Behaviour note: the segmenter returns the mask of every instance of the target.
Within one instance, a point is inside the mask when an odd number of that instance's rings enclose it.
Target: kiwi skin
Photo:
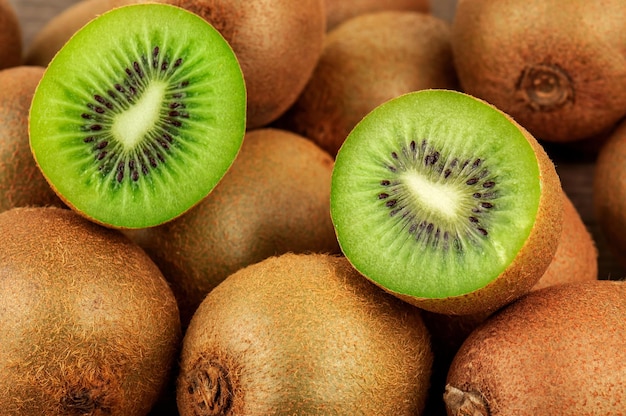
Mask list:
[[[405,93],[430,88],[457,89],[458,85],[451,52],[449,23],[432,15],[413,11],[387,10],[355,16],[328,33],[319,61],[310,79],[293,106],[277,121],[277,125],[308,137],[334,156],[349,133],[362,118],[377,106],[388,100]]]
[[[520,1],[459,0],[452,26],[452,42],[455,64],[463,91],[487,100],[511,115],[538,139],[557,142],[577,141],[601,134],[609,129],[623,117],[626,110],[626,98],[622,92],[626,87],[626,68],[622,57],[626,39],[623,28],[626,11],[625,3],[620,0],[612,0],[603,2],[544,0]]]
[[[603,280],[594,280],[553,286],[538,290],[520,299],[489,319],[469,336],[455,357],[450,368],[445,396],[449,416],[469,415],[484,416],[515,415],[600,415],[619,414],[623,413],[626,390],[624,383],[624,362],[626,358],[623,335],[626,330],[626,282]]]
[[[306,138],[281,129],[263,128],[247,131],[240,153],[230,169],[209,196],[179,218],[160,226],[134,231],[124,231],[128,236],[142,246],[160,268],[172,286],[179,302],[183,324],[185,327],[193,313],[207,293],[236,270],[270,256],[290,252],[319,252],[340,253],[330,216],[329,199],[333,160],[328,154]]]
[[[31,101],[35,90],[44,72],[44,67],[19,65],[13,67],[0,70],[0,91],[9,92],[0,96],[0,212],[14,207],[29,206],[41,206],[52,205],[61,207],[65,206],[52,189],[37,166],[30,149],[28,131],[28,115]]]
[[[622,121],[612,133],[600,149],[596,161],[592,186],[593,194],[593,206],[595,217],[598,221],[601,234],[605,240],[609,251],[618,263],[626,268],[626,145],[626,122]]]
[[[327,20],[326,24],[327,31],[331,31],[342,23],[361,14],[373,13],[378,11],[389,10],[394,10],[413,11],[425,13],[430,12],[430,2],[427,0],[325,0]]]
[[[8,68],[20,65],[22,62],[22,30],[15,8],[10,0],[0,0],[0,69]]]
[[[180,321],[176,301],[162,274],[142,249],[116,231],[96,225],[70,210],[53,207],[14,208],[0,214],[0,253],[0,312],[3,325],[0,336],[3,347],[0,357],[0,407],[5,415],[113,414],[126,415],[145,415],[157,400],[170,377],[181,339]]]
[[[255,415],[285,414],[294,415],[398,415],[421,414],[428,384],[432,354],[426,329],[422,321],[420,311],[377,288],[353,269],[344,257],[319,254],[288,254],[272,257],[235,272],[207,296],[195,314],[183,341],[177,399],[181,416],[202,414]]]
[[[152,2],[168,4],[181,7],[202,17],[214,26],[228,42],[237,56],[245,78],[248,98],[247,127],[251,129],[267,126],[285,112],[295,101],[309,79],[320,56],[326,31],[326,20],[324,0],[259,0],[252,2],[240,0],[83,0],[83,2],[71,7],[49,22],[42,30],[27,53],[27,62],[45,66],[72,34],[97,14],[111,8],[129,4]]]

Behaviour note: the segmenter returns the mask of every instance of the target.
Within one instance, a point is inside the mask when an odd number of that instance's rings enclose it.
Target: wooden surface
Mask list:
[[[617,263],[608,249],[593,212],[592,199],[593,190],[592,185],[594,170],[594,156],[587,151],[573,150],[565,146],[557,146],[546,144],[546,148],[555,162],[564,189],[578,209],[583,219],[597,244],[599,251],[599,278],[626,278],[626,270]],[[78,0],[8,0],[13,3],[22,25],[24,46],[28,45],[40,28],[48,22],[50,18],[76,2]],[[448,18],[453,14],[454,0],[434,0],[434,13]]]

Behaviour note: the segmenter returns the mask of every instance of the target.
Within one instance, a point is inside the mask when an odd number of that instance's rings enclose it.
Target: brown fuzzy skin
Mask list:
[[[471,415],[475,416],[612,415],[623,414],[626,389],[624,378],[626,315],[626,282],[596,280],[548,287],[534,292],[517,301],[488,320],[470,335],[455,357],[448,375],[448,386],[445,398],[449,416]]]
[[[145,249],[158,265],[172,285],[179,302],[184,327],[207,293],[236,270],[270,256],[290,252],[340,252],[330,217],[330,189],[333,161],[329,155],[309,140],[288,131],[265,128],[249,131],[246,135],[239,155],[226,175],[208,197],[179,218],[157,227],[127,233]]]
[[[0,70],[0,91],[7,92],[0,95],[0,212],[14,207],[29,206],[42,206],[51,205],[63,207],[64,205],[45,179],[35,162],[30,149],[28,130],[28,118],[31,100],[44,71],[44,67],[28,66],[17,66]]]
[[[539,178],[541,185],[541,193],[535,222],[525,243],[507,269],[487,285],[472,292],[463,295],[444,298],[424,298],[395,293],[395,295],[414,305],[432,312],[454,315],[489,314],[529,292],[547,270],[557,250],[563,225],[563,207],[561,182],[553,163],[543,148],[529,132],[505,114],[509,121],[516,124],[535,152],[539,169]]]
[[[457,83],[450,43],[450,24],[430,14],[406,11],[384,11],[356,16],[328,33],[320,59],[309,81],[297,101],[278,121],[278,125],[308,137],[334,156],[349,133],[364,116],[383,102],[409,92],[430,88],[456,89]]]
[[[626,3],[620,0],[611,0],[599,2],[581,0],[564,2],[560,0],[501,1],[481,0],[460,0],[452,26],[452,43],[457,71],[463,90],[491,102],[512,116],[538,139],[560,142],[580,140],[603,133],[617,122],[626,112],[626,97],[622,92],[626,87],[626,60],[623,55],[626,45],[623,23],[626,18]],[[531,88],[534,82],[538,88]]]
[[[10,0],[0,0],[0,69],[8,68],[20,65],[22,62],[22,30],[15,8]]]
[[[553,285],[598,279],[598,251],[594,240],[570,198],[564,192],[563,197],[563,226],[562,233],[556,253],[550,265],[538,282],[533,286],[532,291]]]
[[[115,7],[131,4],[156,2],[174,5],[198,14],[214,26],[230,44],[238,58],[246,83],[248,104],[247,113],[247,128],[252,129],[268,125],[286,111],[296,100],[312,73],[321,53],[326,32],[326,18],[324,0],[257,0],[253,2],[242,0],[82,0],[90,4],[76,5],[48,23],[29,52],[29,62],[45,66],[72,34],[97,14]]]
[[[609,248],[616,260],[626,267],[626,157],[626,122],[622,122],[611,135],[601,149],[596,160],[593,185],[593,203],[596,219]]]
[[[370,283],[351,267],[345,258],[326,255],[297,255],[289,253],[278,257],[273,257],[234,273],[208,295],[196,312],[183,342],[177,400],[181,416],[213,414],[227,415],[398,415],[421,414],[427,390],[432,356],[428,335],[419,310],[387,294]]]
[[[393,10],[412,11],[426,13],[430,12],[431,9],[429,0],[325,0],[327,20],[327,31],[330,31],[342,23],[354,17],[364,14],[387,10]]]
[[[168,381],[181,340],[180,322],[175,299],[160,271],[142,250],[118,232],[101,227],[86,220],[70,210],[52,207],[14,208],[0,214],[0,319],[2,323],[0,361],[0,406],[3,415],[146,415]]]

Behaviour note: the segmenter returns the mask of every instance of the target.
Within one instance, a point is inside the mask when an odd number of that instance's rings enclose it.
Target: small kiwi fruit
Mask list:
[[[622,267],[626,267],[626,121],[622,121],[612,133],[600,149],[596,161],[592,188],[594,217],[597,219],[600,232],[606,243],[609,252]]]
[[[234,50],[243,71],[247,92],[247,128],[252,129],[268,125],[288,109],[295,101],[311,75],[321,53],[326,30],[326,18],[324,0],[152,0],[85,0],[91,3],[73,7],[49,22],[42,30],[27,55],[33,58],[32,62],[44,66],[76,28],[81,26],[95,13],[103,9],[131,4],[151,2],[167,4],[183,8],[205,19],[219,31]]]
[[[0,213],[0,319],[2,323],[0,334],[0,408],[3,415],[27,416],[56,415],[145,415],[155,403],[171,377],[182,337],[176,300],[163,275],[142,249],[117,231],[94,224],[71,210],[54,207],[17,207]]]
[[[330,216],[329,203],[333,158],[309,140],[292,132],[270,128],[262,128],[247,131],[240,154],[229,171],[208,197],[181,217],[160,226],[139,230],[130,230],[125,233],[143,247],[161,269],[173,288],[178,300],[184,327],[207,293],[236,270],[269,257],[287,252],[319,252],[340,253]]]
[[[28,124],[28,118],[31,101],[37,86],[44,72],[44,67],[18,65],[13,67],[0,70],[0,91],[7,92],[0,95],[0,211],[20,206],[38,206],[53,205],[63,207],[63,203],[51,188],[34,161],[29,145]]]
[[[363,118],[351,132],[337,154],[331,183],[331,215],[341,249],[357,270],[388,291],[415,305],[434,312],[460,315],[494,311],[529,291],[547,269],[556,251],[561,232],[563,217],[562,189],[554,165],[538,142],[521,126],[500,110],[480,99],[457,91],[443,90],[422,90],[402,95],[383,103]]]
[[[208,295],[197,310],[184,337],[178,378],[177,399],[180,416],[213,415],[416,415],[421,414],[428,386],[432,354],[427,332],[418,309],[388,294],[361,277],[343,257],[318,254],[286,254],[248,266],[231,275]]]
[[[450,43],[450,26],[448,22],[429,14],[409,11],[381,11],[360,15],[352,18],[328,33],[320,59],[309,81],[296,102],[278,121],[278,125],[308,137],[334,156],[350,131],[363,117],[377,106],[390,99],[408,92],[430,88],[457,89],[457,83]]]
[[[593,280],[547,287],[533,292],[517,300],[490,318],[470,334],[456,355],[449,370],[448,381],[444,398],[449,416],[473,415],[480,416],[617,415],[623,413],[626,398],[624,334],[626,330],[626,281]]]
[[[626,62],[623,51],[626,45],[623,23],[626,18],[626,3],[620,0],[598,2],[583,0],[531,0],[521,2],[517,0],[459,0],[452,24],[452,48],[462,91],[486,100],[510,115],[538,139],[559,142],[582,140],[606,132],[626,114],[626,97],[622,92],[626,87]]]
[[[412,11],[427,13],[430,12],[430,4],[429,0],[325,0],[326,14],[326,30],[331,31],[342,23],[354,17],[364,14],[387,10]]]
[[[114,228],[141,228],[157,225],[177,217],[204,198],[224,175],[236,157],[244,137],[246,97],[242,72],[232,49],[215,28],[198,16],[180,7],[150,3],[118,7],[100,15],[81,28],[61,49],[47,67],[33,97],[30,113],[30,145],[37,164],[52,187],[68,206],[95,222]]]
[[[15,8],[11,0],[0,0],[0,69],[8,68],[20,65],[22,62],[22,28]]]

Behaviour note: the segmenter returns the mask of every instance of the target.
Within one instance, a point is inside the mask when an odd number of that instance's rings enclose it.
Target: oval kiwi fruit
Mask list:
[[[321,53],[326,30],[326,14],[323,0],[259,0],[251,1],[237,0],[154,0],[153,2],[173,5],[190,11],[206,20],[219,31],[234,50],[243,71],[247,92],[247,129],[253,129],[268,125],[286,111],[295,101],[311,75]],[[31,46],[27,54],[30,62],[45,65],[72,33],[68,28],[75,30],[100,10],[131,4],[151,2],[144,0],[86,0],[94,3],[72,7],[48,23],[37,37],[41,39]]]
[[[373,13],[386,10],[411,11],[426,13],[430,12],[430,2],[427,0],[325,0],[326,14],[326,30],[331,31],[342,23],[353,18],[363,14]]]
[[[528,294],[489,319],[469,336],[455,357],[449,371],[445,399],[449,416],[473,415],[477,416],[606,415],[617,415],[623,413],[626,394],[624,379],[626,316],[626,282],[602,280],[595,280],[548,287]]]
[[[22,28],[19,21],[16,10],[13,4],[10,0],[0,0],[0,69],[4,69],[20,65],[22,62]]]
[[[463,91],[486,100],[509,114],[538,139],[559,142],[581,140],[600,134],[613,127],[626,113],[626,97],[622,92],[626,87],[626,62],[623,51],[626,45],[623,22],[626,18],[626,3],[620,0],[600,2],[586,1],[534,0],[521,2],[516,0],[493,1],[489,0],[459,0],[452,26],[452,44],[456,68]]]
[[[13,67],[0,70],[0,88],[3,92],[0,96],[0,211],[21,206],[40,206],[53,205],[63,207],[64,205],[50,186],[35,163],[30,148],[28,130],[28,118],[31,101],[37,86],[44,72],[44,67],[18,65]]]
[[[333,161],[330,155],[302,136],[279,129],[264,128],[247,131],[240,154],[229,171],[209,196],[182,216],[166,224],[148,229],[130,231],[126,234],[141,245],[158,265],[172,286],[179,301],[183,325],[187,324],[193,313],[207,293],[236,270],[269,257],[287,252],[339,252],[329,210],[330,187]]]
[[[449,23],[429,14],[406,11],[382,11],[355,16],[328,33],[320,59],[309,81],[296,102],[278,121],[278,125],[308,137],[334,156],[349,133],[362,118],[377,106],[390,99],[408,92],[430,88],[456,89],[457,81],[451,53]]]
[[[541,146],[527,131],[499,109],[477,98],[457,91],[437,90],[421,90],[392,99],[374,109],[353,129],[338,152],[333,172],[331,192],[331,214],[342,252],[362,274],[390,292],[413,304],[434,312],[452,314],[469,314],[494,311],[529,291],[547,269],[556,251],[562,228],[562,191],[555,167]]]
[[[245,131],[245,87],[241,69],[231,48],[215,28],[198,16],[182,8],[160,4],[137,4],[113,9],[92,20],[75,34],[55,56],[48,66],[35,92],[30,111],[30,145],[36,161],[51,186],[70,207],[96,223],[115,228],[143,228],[163,223],[180,215],[207,195],[227,171],[239,151]]]
[[[238,271],[231,275],[206,297],[196,312],[184,337],[178,379],[177,399],[180,416],[217,414],[224,415],[398,415],[421,414],[428,385],[432,355],[427,332],[418,309],[386,293],[360,276],[343,257],[325,255],[288,253],[278,257],[272,257]]]
[[[15,208],[0,213],[0,318],[2,325],[0,332],[0,406],[3,415],[145,415],[157,400],[170,378],[181,340],[180,320],[175,298],[162,274],[142,249],[116,231],[99,226],[85,219],[71,210],[53,207]]]

